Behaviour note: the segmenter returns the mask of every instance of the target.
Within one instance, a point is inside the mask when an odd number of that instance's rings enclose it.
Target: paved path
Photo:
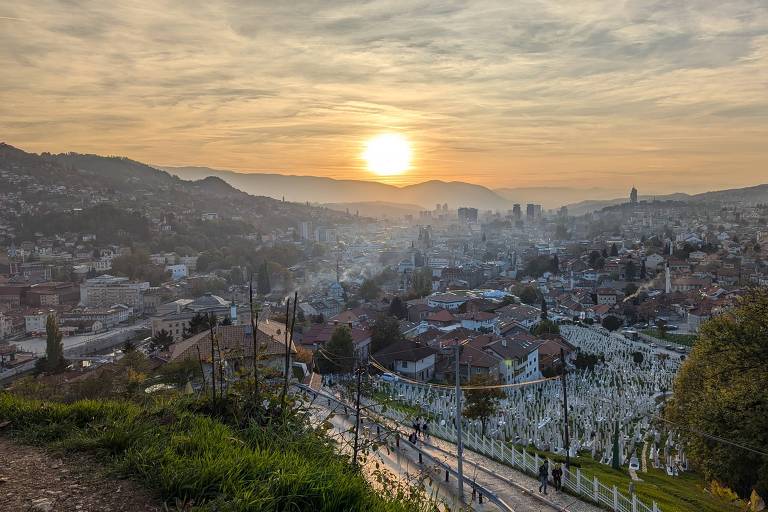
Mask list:
[[[563,492],[556,492],[551,486],[549,494],[545,496],[538,493],[538,481],[534,478],[465,448],[463,469],[465,477],[473,479],[492,492],[515,512],[605,512],[598,507],[582,501]],[[455,469],[457,466],[456,445],[433,436],[427,440],[420,439],[417,444],[424,452]],[[406,435],[411,432],[411,426],[399,424],[390,419],[379,416],[375,419],[388,428],[397,428]],[[468,502],[472,497],[471,491],[466,493]],[[403,439],[401,445],[408,442]]]

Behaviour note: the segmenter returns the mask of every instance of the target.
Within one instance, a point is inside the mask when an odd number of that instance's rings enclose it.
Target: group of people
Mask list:
[[[548,481],[549,475],[549,465],[546,459],[540,467],[539,466],[538,477],[540,482],[539,493],[547,494]],[[552,470],[552,475],[553,485],[558,492],[562,490],[562,483],[563,469],[559,463],[554,466]]]
[[[427,419],[422,420],[418,417],[413,420],[413,428],[414,430],[409,437],[412,443],[415,443],[418,439],[420,437],[427,439],[429,438],[429,425]]]

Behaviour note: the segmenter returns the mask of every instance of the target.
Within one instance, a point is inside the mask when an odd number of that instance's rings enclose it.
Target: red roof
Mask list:
[[[443,322],[450,322],[448,323],[456,322],[456,318],[448,311],[443,309],[437,312],[429,314],[426,321]]]

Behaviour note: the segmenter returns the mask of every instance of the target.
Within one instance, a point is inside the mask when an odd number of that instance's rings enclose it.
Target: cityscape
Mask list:
[[[377,511],[760,512],[768,500],[768,159],[764,71],[768,58],[768,10],[758,2],[672,6],[642,1],[602,10],[586,0],[568,5],[534,0],[517,16],[501,3],[438,6],[429,2],[301,3],[289,6],[217,2],[204,6],[121,5],[113,12],[100,5],[0,6],[6,91],[0,152],[0,511]]]

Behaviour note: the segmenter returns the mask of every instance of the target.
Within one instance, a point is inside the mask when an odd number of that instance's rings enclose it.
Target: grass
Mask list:
[[[742,508],[723,499],[714,496],[705,490],[705,482],[700,475],[690,472],[683,472],[677,477],[669,477],[664,470],[653,468],[649,463],[647,474],[638,470],[638,476],[643,482],[635,482],[635,491],[639,499],[649,506],[654,500],[663,512],[740,512]],[[628,486],[630,479],[627,469],[615,470],[610,466],[599,463],[588,456],[579,456],[571,460],[578,464],[583,474],[587,474],[591,477],[597,476],[600,482],[609,487],[616,486],[623,494],[628,495]],[[537,453],[542,456],[547,456],[555,460],[562,461],[564,457],[541,451],[525,448],[530,453]]]
[[[640,331],[644,334],[657,338],[660,342],[665,344],[668,343],[676,345],[693,346],[697,338],[697,335],[691,334],[678,334],[668,331],[663,339],[658,329],[652,328]]]
[[[378,403],[383,404],[392,409],[397,410],[408,415],[416,417],[419,416],[424,417],[428,415],[421,407],[397,400],[392,400],[386,392],[382,391],[374,391],[370,397],[373,400]]]
[[[81,401],[67,404],[26,399],[0,392],[0,421],[8,420],[12,423],[2,431],[26,442],[71,451],[91,454],[126,476],[136,479],[155,491],[167,503],[194,503],[194,511],[270,511],[297,510],[330,511],[361,510],[383,512],[413,510],[413,503],[381,497],[355,468],[335,452],[329,440],[312,431],[297,433],[253,425],[239,430],[203,413],[196,402],[178,399],[146,405],[117,401]]]

